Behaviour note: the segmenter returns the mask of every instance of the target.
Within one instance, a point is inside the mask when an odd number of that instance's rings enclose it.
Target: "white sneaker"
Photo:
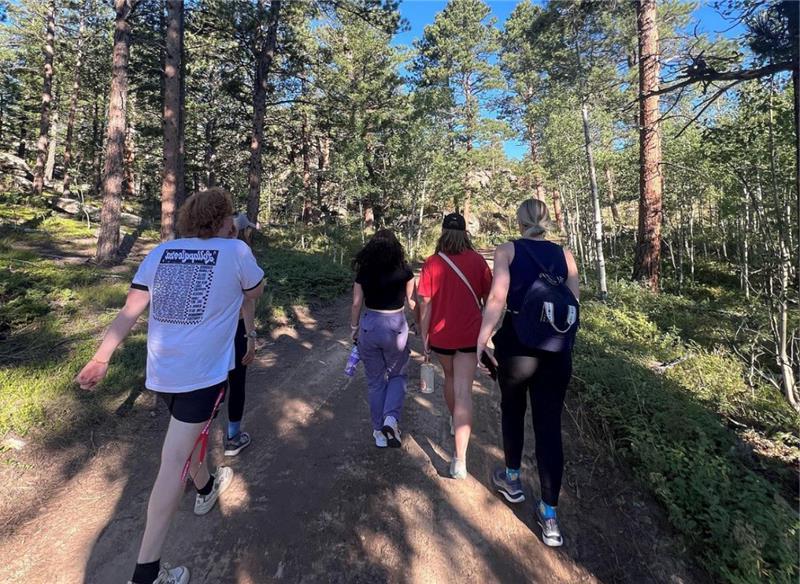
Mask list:
[[[449,419],[450,430],[450,434],[451,436],[455,436],[455,431],[453,419],[453,418],[452,414]]]
[[[388,446],[387,437],[380,431],[376,430],[372,432],[375,442],[376,447],[381,448],[385,448]]]
[[[190,577],[189,570],[183,566],[172,568],[165,564],[160,567],[158,576],[153,584],[188,584]],[[127,584],[133,584],[130,580]]]
[[[389,447],[395,448],[399,448],[401,445],[400,433],[397,421],[393,416],[387,416],[384,420],[384,424],[381,430],[387,441]]]
[[[216,469],[214,484],[211,491],[208,495],[202,496],[198,492],[193,512],[197,515],[205,515],[214,507],[219,497],[230,485],[234,474],[232,468],[221,466]]]

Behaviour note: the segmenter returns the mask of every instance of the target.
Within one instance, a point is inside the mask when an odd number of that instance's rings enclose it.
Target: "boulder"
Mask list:
[[[55,210],[70,215],[75,216],[80,219],[85,217],[85,214],[88,213],[90,220],[97,222],[100,220],[100,208],[87,204],[83,204],[79,201],[74,199],[63,197],[58,197],[53,200],[52,205]],[[136,215],[125,212],[120,212],[120,218],[121,224],[130,227],[139,227],[142,223],[142,218]]]
[[[8,152],[0,152],[0,174],[5,175],[11,175],[21,177],[31,181],[33,180],[33,176],[28,164],[21,158]]]
[[[22,158],[7,152],[0,152],[0,192],[14,191],[18,191],[26,194],[32,192],[32,184],[33,176],[28,165]]]

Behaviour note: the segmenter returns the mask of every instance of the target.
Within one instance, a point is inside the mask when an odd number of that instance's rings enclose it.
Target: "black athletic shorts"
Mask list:
[[[227,380],[209,387],[182,393],[170,393],[158,392],[164,400],[172,416],[181,422],[190,423],[200,423],[208,421],[211,417],[220,389],[224,388],[227,393]]]
[[[465,353],[477,353],[477,347],[475,346],[455,349],[448,349],[438,348],[431,345],[431,351],[441,355],[445,355],[450,356],[454,355],[458,352]]]

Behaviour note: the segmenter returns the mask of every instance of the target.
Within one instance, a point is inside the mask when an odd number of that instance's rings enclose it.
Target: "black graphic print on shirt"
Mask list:
[[[208,301],[219,250],[197,250],[169,249],[164,251],[156,272],[152,296],[152,309],[155,320],[166,323],[188,325],[197,324],[202,321]]]

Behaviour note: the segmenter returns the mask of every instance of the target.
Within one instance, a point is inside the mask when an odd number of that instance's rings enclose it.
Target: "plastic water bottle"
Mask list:
[[[434,393],[435,389],[435,372],[434,365],[429,362],[425,362],[420,367],[420,389],[421,393],[428,394]]]
[[[360,356],[357,345],[354,345],[349,355],[347,363],[344,371],[345,375],[352,377],[355,373],[357,365],[360,360]]]

